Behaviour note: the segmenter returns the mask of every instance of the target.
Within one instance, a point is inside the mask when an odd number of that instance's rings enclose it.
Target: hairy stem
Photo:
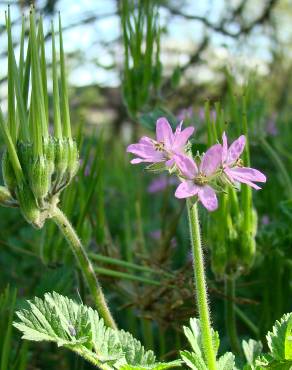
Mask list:
[[[202,245],[201,240],[200,228],[197,204],[192,205],[188,199],[187,203],[189,223],[190,234],[192,246],[194,275],[196,288],[196,295],[201,327],[204,352],[208,367],[209,370],[216,370],[216,358],[213,345],[211,324],[208,303],[207,290],[204,266]]]
[[[59,228],[63,234],[71,248],[80,267],[91,294],[93,298],[98,311],[102,318],[103,318],[106,325],[114,329],[117,328],[108,307],[100,285],[98,280],[96,276],[92,265],[81,242],[72,226],[65,215],[57,206],[53,213],[52,218]]]
[[[225,293],[226,297],[225,306],[225,322],[231,348],[234,353],[238,354],[242,351],[238,340],[236,323],[235,306],[235,278],[232,276],[225,276]]]

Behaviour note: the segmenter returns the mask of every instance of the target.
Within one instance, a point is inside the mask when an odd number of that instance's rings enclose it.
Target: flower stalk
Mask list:
[[[213,344],[211,324],[208,302],[208,298],[204,265],[199,218],[197,203],[192,204],[191,200],[187,200],[187,204],[189,224],[191,242],[192,246],[194,276],[195,280],[197,304],[199,312],[200,321],[201,325],[202,337],[205,359],[208,365],[208,370],[216,370],[216,357]]]
[[[79,238],[74,229],[63,212],[57,207],[52,211],[52,219],[56,224],[66,239],[74,254],[76,259],[79,263],[80,267],[88,286],[92,297],[99,313],[104,320],[106,325],[112,328],[117,329],[116,325],[107,305],[102,289],[96,276],[93,267],[81,242]]]

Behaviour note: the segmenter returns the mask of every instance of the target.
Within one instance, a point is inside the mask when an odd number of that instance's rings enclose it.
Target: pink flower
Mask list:
[[[224,172],[232,183],[237,182],[246,184],[252,187],[257,190],[262,188],[252,182],[266,182],[266,176],[258,170],[252,168],[246,167],[242,167],[240,164],[239,158],[243,151],[245,146],[246,140],[244,135],[242,135],[230,145],[228,149],[227,138],[225,131],[222,138],[223,142],[222,153],[222,164]]]
[[[143,162],[157,163],[158,162],[166,162],[167,167],[174,164],[173,156],[178,153],[184,153],[184,148],[189,138],[194,132],[194,127],[188,127],[182,130],[182,121],[179,125],[174,134],[169,123],[166,118],[162,117],[157,120],[156,127],[156,141],[148,137],[142,137],[139,142],[128,146],[127,151],[138,156],[130,161],[133,164],[137,164]]]
[[[184,179],[176,190],[175,195],[178,199],[190,197],[197,195],[199,199],[205,208],[210,211],[215,211],[218,207],[218,202],[216,194],[213,188],[208,184],[219,168],[221,164],[222,154],[222,147],[220,144],[216,144],[207,150],[202,159],[199,169],[193,159],[184,155],[175,155],[175,161]]]

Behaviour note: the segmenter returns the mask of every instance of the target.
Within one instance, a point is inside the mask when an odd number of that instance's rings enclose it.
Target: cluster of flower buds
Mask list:
[[[52,24],[52,60],[53,82],[53,119],[54,133],[50,135],[49,126],[48,101],[46,60],[42,19],[36,25],[34,9],[31,9],[29,20],[29,36],[26,57],[24,57],[25,20],[23,18],[19,66],[17,65],[14,53],[12,39],[10,13],[6,13],[6,23],[8,39],[8,112],[6,120],[0,109],[0,125],[6,146],[2,162],[3,179],[6,187],[0,189],[0,198],[1,204],[9,206],[19,206],[23,215],[27,221],[36,227],[41,228],[45,221],[50,215],[53,208],[59,202],[59,194],[70,182],[77,172],[79,165],[78,152],[76,142],[72,140],[65,67],[61,22],[59,18],[60,52],[60,88],[58,73],[54,29]]]
[[[239,183],[244,183],[256,189],[261,188],[253,182],[265,182],[267,177],[258,170],[248,167],[244,167],[240,158],[245,146],[245,135],[241,136],[228,147],[226,134],[223,132],[222,144],[216,144],[212,146],[202,155],[198,155],[193,159],[188,141],[194,130],[193,126],[182,130],[182,122],[176,129],[174,133],[169,123],[166,118],[159,118],[156,124],[156,140],[146,137],[142,137],[138,143],[129,145],[127,151],[137,156],[130,162],[133,164],[144,162],[153,163],[147,168],[152,169],[167,169],[171,173],[176,173],[181,183],[179,184],[174,195],[178,198],[196,197],[208,211],[213,211],[218,208],[217,191],[224,191],[224,186],[229,185],[235,186]]]

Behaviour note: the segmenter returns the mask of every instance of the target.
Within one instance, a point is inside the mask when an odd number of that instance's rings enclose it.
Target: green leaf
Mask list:
[[[292,318],[290,317],[287,328],[285,336],[285,359],[288,360],[292,360]]]
[[[242,342],[242,346],[244,354],[248,364],[250,365],[254,365],[255,363],[255,359],[261,354],[262,350],[263,347],[261,342],[260,341],[256,341],[250,338],[248,342],[244,340]]]
[[[183,327],[184,333],[186,336],[195,354],[201,357],[203,357],[203,347],[201,335],[200,320],[195,318],[191,318],[190,321],[190,328],[188,327]],[[217,354],[220,343],[219,335],[218,332],[217,332],[212,329],[213,343],[215,354]]]
[[[202,357],[203,356],[202,347],[201,336],[201,332],[200,323],[198,319],[191,318],[190,321],[190,326],[191,328],[183,326],[184,333],[188,340],[195,354]]]
[[[157,363],[153,351],[146,351],[139,341],[135,339],[132,335],[122,330],[120,331],[106,327],[96,311],[82,304],[78,304],[72,300],[54,292],[45,294],[44,299],[36,298],[29,302],[29,308],[17,312],[18,319],[20,320],[13,325],[23,333],[22,338],[33,341],[48,341],[55,342],[59,347],[63,346],[77,353],[85,359],[102,369],[155,369],[159,370],[176,366],[180,362],[175,362],[167,364],[161,363]]]
[[[268,369],[275,370],[291,370],[292,366],[292,361],[280,361],[274,360],[272,356],[269,354],[264,354],[256,359],[256,370]]]
[[[120,368],[122,369],[119,370],[162,370],[167,369],[180,367],[181,363],[181,361],[180,360],[176,360],[168,363],[156,363],[155,365],[151,366],[146,366],[146,367],[126,365]]]
[[[235,367],[235,357],[231,352],[227,352],[218,359],[217,364],[217,369],[220,370],[233,370]]]
[[[180,354],[183,360],[188,367],[194,370],[208,370],[208,369],[202,357],[199,355],[195,353],[187,351],[181,351]]]
[[[276,322],[271,332],[268,332],[267,336],[267,340],[269,348],[274,359],[279,361],[283,360],[287,360],[291,359],[291,348],[291,327],[292,313],[288,313],[283,316],[280,321],[276,321]],[[290,335],[286,335],[287,332],[290,332]]]

